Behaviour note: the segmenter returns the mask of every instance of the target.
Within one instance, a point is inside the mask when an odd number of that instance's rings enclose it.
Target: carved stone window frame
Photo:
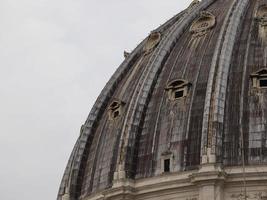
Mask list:
[[[261,81],[267,81],[267,68],[262,68],[256,72],[252,74],[251,73],[252,85],[255,88],[267,89],[267,83],[266,86],[262,86],[261,83]]]
[[[193,22],[190,28],[190,32],[192,33],[194,37],[197,37],[202,36],[208,33],[208,31],[212,29],[216,24],[216,18],[212,13],[207,11],[202,11],[204,12],[201,12],[199,17]]]
[[[163,152],[161,155],[161,171],[162,175],[164,173],[169,173],[173,172],[173,153],[170,151],[165,151],[167,152]],[[169,171],[165,171],[165,160],[169,160]]]
[[[115,100],[109,105],[108,110],[109,119],[113,121],[116,120],[121,117],[123,111],[123,107],[125,104],[125,103],[119,100]]]
[[[169,100],[173,101],[181,99],[187,96],[188,96],[191,84],[187,81],[182,79],[176,79],[168,83],[168,84],[165,89],[167,91]],[[176,95],[179,93],[179,96]]]

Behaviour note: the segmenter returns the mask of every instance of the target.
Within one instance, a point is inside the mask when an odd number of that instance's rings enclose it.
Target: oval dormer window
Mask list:
[[[109,119],[111,120],[115,120],[121,116],[122,112],[122,108],[124,104],[123,102],[115,100],[116,101],[113,101],[110,105],[108,110],[109,114]]]
[[[204,35],[211,29],[215,26],[216,20],[215,16],[209,12],[201,12],[200,16],[193,22],[190,28],[190,32],[194,35],[192,36],[200,36]]]
[[[267,88],[267,68],[263,68],[261,69],[256,72],[252,74],[251,73],[252,83],[253,87],[258,88]]]
[[[168,96],[170,100],[177,100],[187,96],[189,92],[189,89],[191,85],[190,83],[184,80],[178,79],[177,80],[171,81],[167,86],[165,89],[168,93]]]
[[[263,4],[265,5],[261,5],[258,9],[256,15],[256,19],[259,23],[261,26],[267,26],[267,4]]]
[[[159,43],[161,39],[161,33],[157,32],[152,32],[149,36],[144,47],[144,50],[145,54],[149,54]]]

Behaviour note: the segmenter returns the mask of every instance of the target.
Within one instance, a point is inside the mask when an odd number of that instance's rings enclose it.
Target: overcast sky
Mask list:
[[[123,50],[130,51],[154,29],[190,4],[191,0],[171,0],[165,1],[143,0],[9,0],[0,0],[0,93],[0,200],[52,200],[56,198],[61,178],[71,151],[79,134],[80,127],[87,117],[94,102],[111,75],[123,60]]]

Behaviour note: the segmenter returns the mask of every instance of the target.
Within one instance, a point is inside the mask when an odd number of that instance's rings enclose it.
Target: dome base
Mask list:
[[[134,180],[126,179],[115,180],[112,188],[103,192],[89,196],[86,200],[145,200],[164,200],[168,199],[183,200],[237,200],[245,199],[244,181],[246,182],[246,193],[247,199],[260,200],[265,200],[267,197],[267,165],[259,166],[246,166],[244,175],[243,168],[239,166],[237,167],[228,167],[224,169],[217,165],[209,164],[205,164],[198,170],[188,172],[174,173],[167,173],[151,178]]]

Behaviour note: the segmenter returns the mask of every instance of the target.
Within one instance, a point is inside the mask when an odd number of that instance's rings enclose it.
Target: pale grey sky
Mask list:
[[[63,172],[74,144],[79,134],[80,126],[86,119],[95,100],[112,74],[123,60],[123,50],[130,51],[154,29],[190,4],[191,0],[170,0],[166,1],[144,0],[7,0],[0,0],[0,23],[1,27],[0,36],[0,112],[0,200],[55,200]]]

